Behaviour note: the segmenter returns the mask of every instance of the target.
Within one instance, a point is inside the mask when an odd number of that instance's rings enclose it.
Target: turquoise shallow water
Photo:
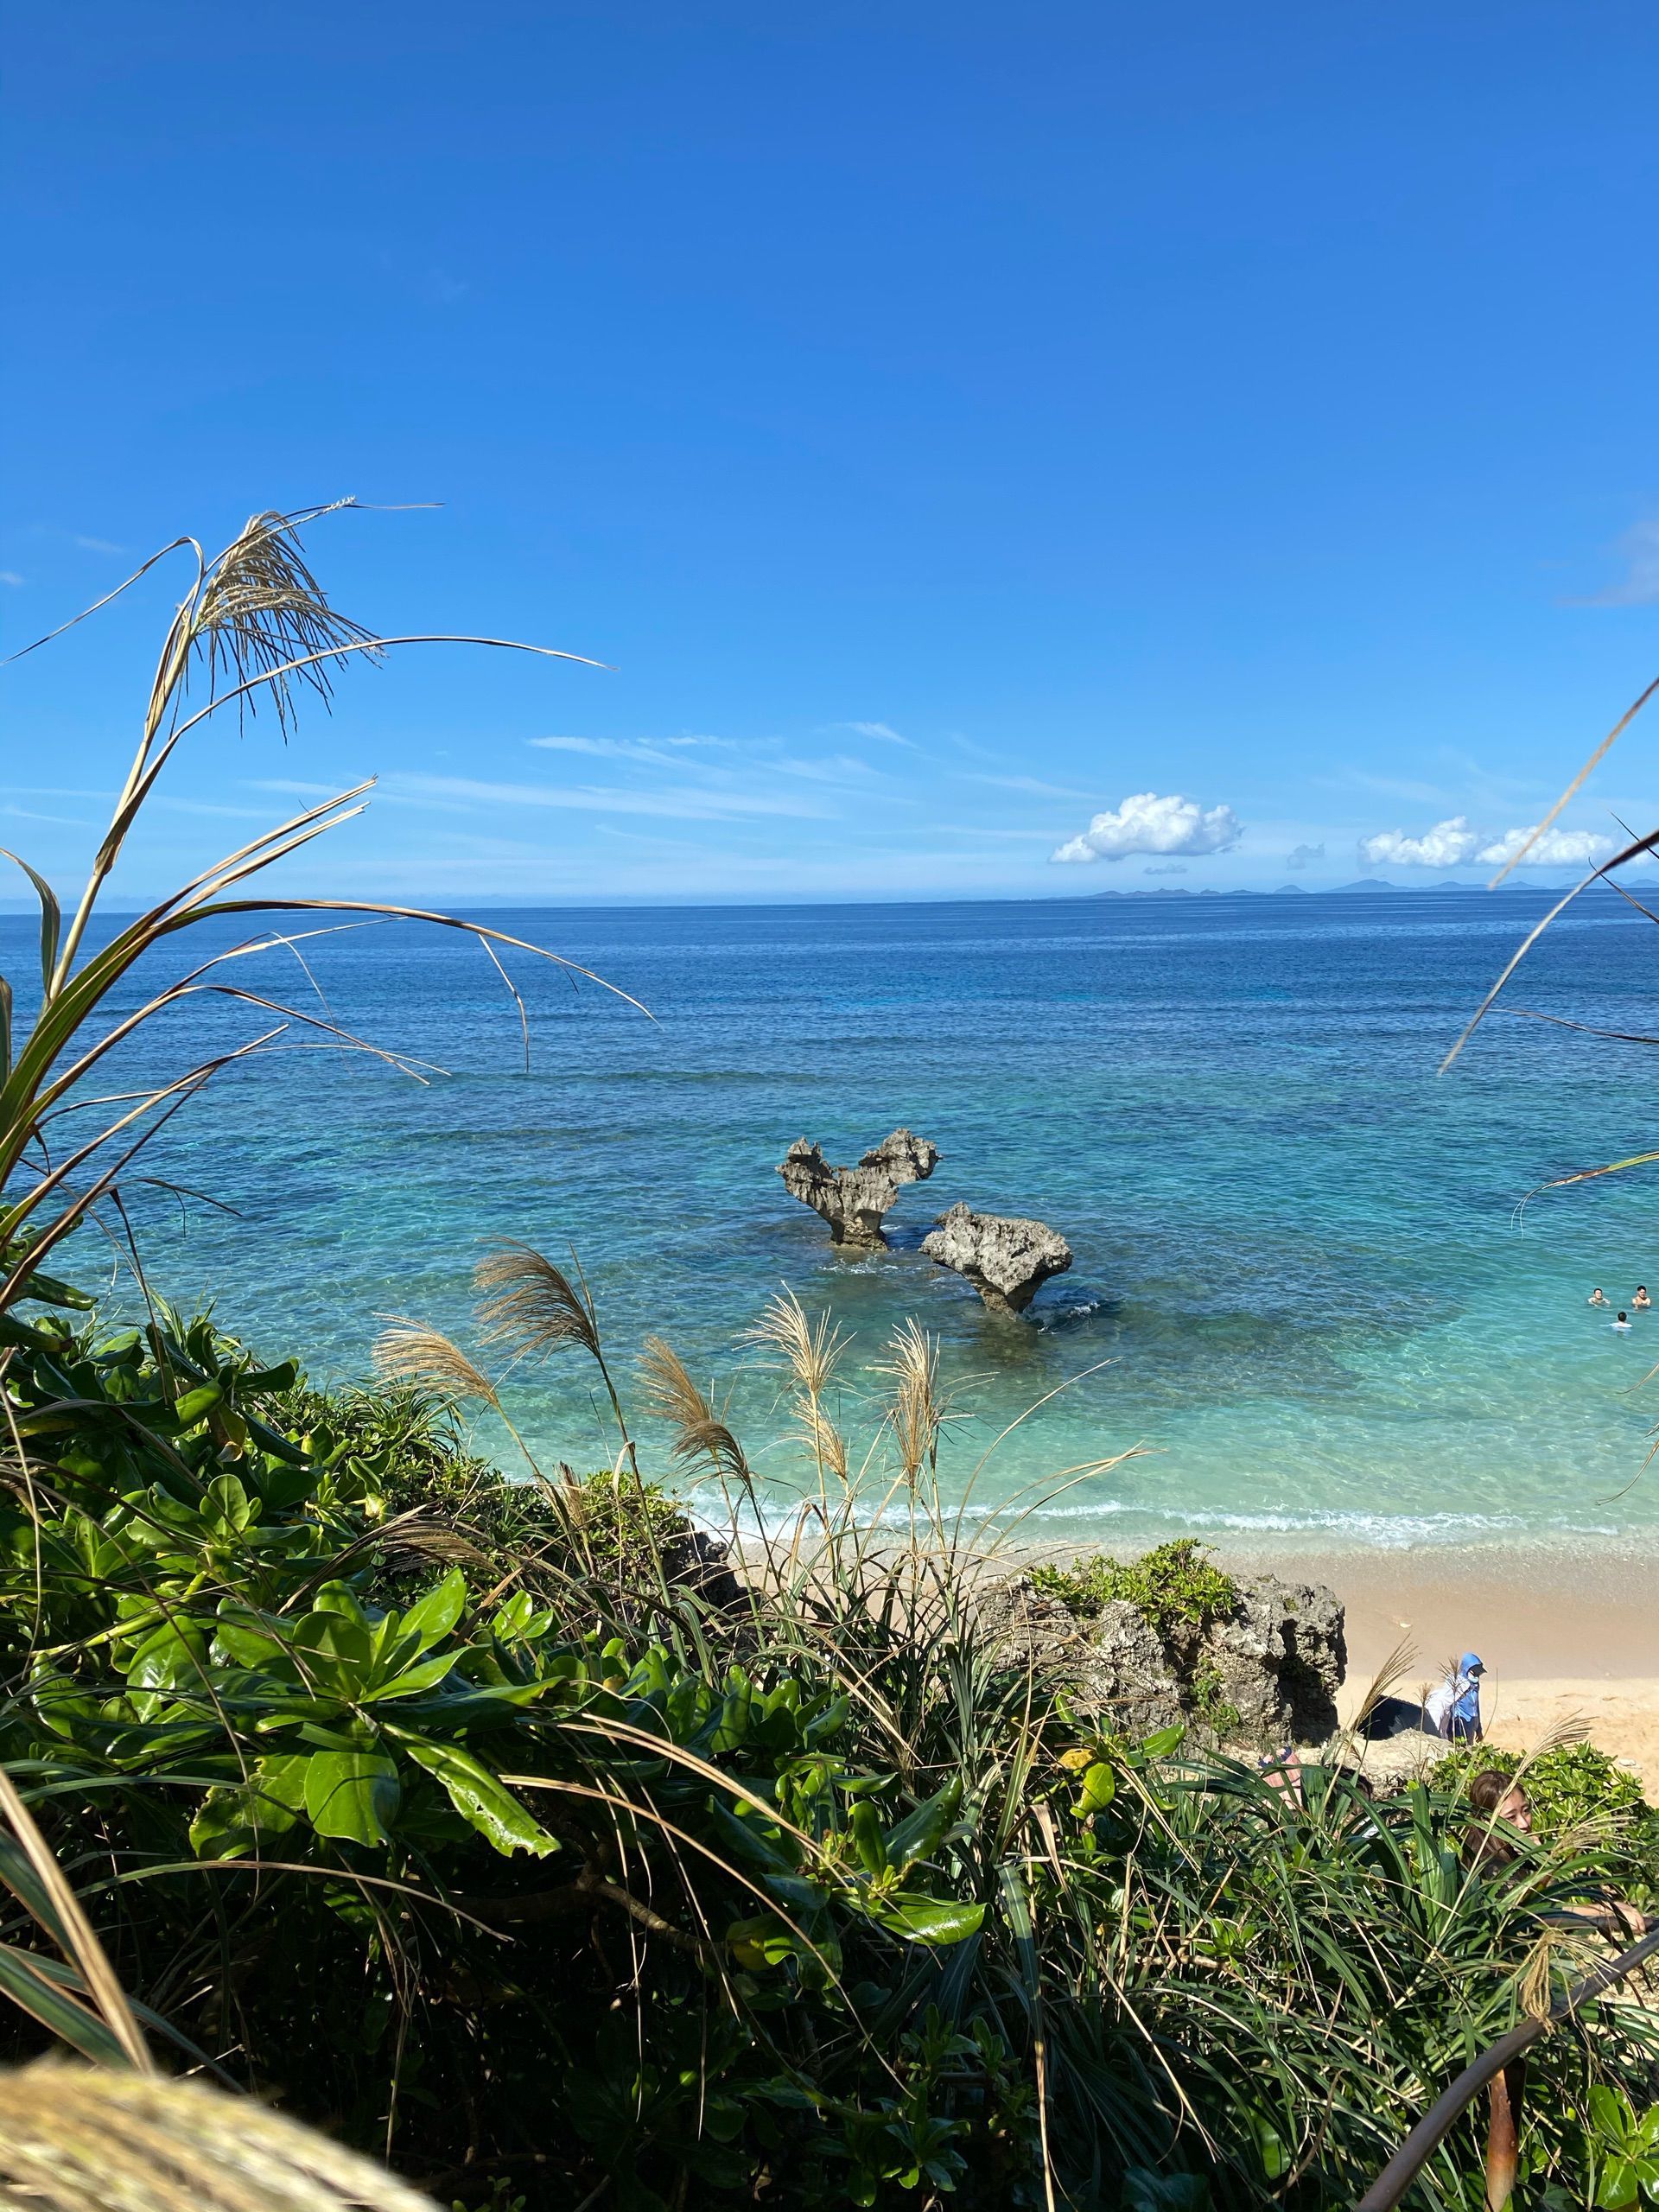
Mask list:
[[[363,1061],[295,1052],[235,1075],[170,1127],[150,1166],[236,1208],[238,1217],[135,1189],[149,1268],[169,1295],[215,1297],[224,1321],[269,1349],[302,1347],[318,1375],[360,1373],[380,1316],[396,1310],[467,1332],[467,1274],[482,1239],[499,1234],[579,1253],[623,1363],[652,1329],[734,1395],[734,1420],[759,1449],[775,1431],[773,1387],[734,1343],[784,1283],[855,1333],[855,1367],[910,1313],[938,1335],[963,1418],[946,1452],[951,1480],[1033,1400],[1104,1362],[1014,1432],[981,1478],[981,1499],[1135,1445],[1146,1451],[1038,1513],[1030,1536],[1141,1541],[1176,1529],[1332,1546],[1542,1539],[1582,1548],[1647,1535],[1659,1521],[1659,1473],[1637,1480],[1659,1402],[1659,1313],[1621,1338],[1583,1300],[1598,1281],[1620,1303],[1640,1279],[1659,1290],[1659,1170],[1516,1203],[1547,1176],[1654,1142],[1652,1064],[1645,1051],[1519,1020],[1492,1021],[1447,1078],[1435,1063],[1540,903],[1527,896],[1380,896],[490,914],[492,924],[564,950],[641,997],[657,1020],[517,959],[534,1028],[530,1074],[500,981],[474,947],[401,927],[365,930],[307,952],[339,1020],[451,1071],[424,1089]],[[931,1181],[900,1194],[888,1254],[843,1262],[772,1170],[803,1132],[847,1160],[903,1122],[935,1140],[945,1156]],[[1041,1292],[1029,1326],[1000,1322],[913,1249],[934,1215],[955,1198],[1052,1222],[1076,1248],[1075,1268]],[[1514,1001],[1614,1027],[1643,1027],[1652,929],[1609,898],[1550,932]],[[515,1408],[539,1449],[582,1465],[605,1449],[588,1376],[575,1363],[514,1382]],[[226,1035],[234,1013],[200,1006],[176,1020],[179,1052]],[[262,988],[305,991],[291,957],[261,959]],[[7,972],[24,968],[22,924],[4,921]]]

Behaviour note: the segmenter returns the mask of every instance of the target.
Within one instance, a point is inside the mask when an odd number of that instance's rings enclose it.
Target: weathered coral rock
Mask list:
[[[825,1161],[820,1147],[803,1138],[796,1141],[778,1169],[790,1194],[811,1208],[829,1224],[835,1244],[874,1249],[886,1243],[881,1224],[901,1185],[930,1177],[940,1156],[935,1145],[902,1128],[863,1156],[855,1167],[836,1167]]]
[[[1337,1726],[1336,1694],[1346,1675],[1345,1608],[1329,1586],[1298,1584],[1264,1575],[1240,1581],[1238,1602],[1230,1616],[1211,1623],[1198,1645],[1200,1666],[1206,1662],[1219,1679],[1219,1696],[1238,1713],[1238,1732],[1243,1738],[1319,1741],[1331,1734]]]
[[[921,1250],[931,1259],[963,1274],[974,1287],[988,1306],[1006,1313],[1023,1313],[1042,1281],[1071,1268],[1074,1255],[1065,1240],[1046,1224],[1033,1219],[976,1213],[960,1202],[938,1218],[938,1226],[922,1241]]]
[[[1116,1600],[1089,1622],[1080,1621],[1059,1599],[1035,1590],[1028,1576],[1018,1574],[989,1586],[981,1594],[978,1609],[980,1630],[1003,1657],[1065,1682],[1074,1710],[1126,1735],[1141,1737],[1183,1719],[1182,1691],[1154,1630],[1133,1604]]]
[[[1223,1732],[1231,1740],[1262,1744],[1323,1742],[1336,1727],[1336,1695],[1346,1669],[1344,1606],[1330,1589],[1263,1577],[1241,1581],[1234,1610],[1178,1649],[1166,1645],[1136,1606],[1125,1599],[1107,1604],[1093,1619],[1078,1620],[1059,1599],[1034,1590],[1028,1576],[1014,1575],[986,1588],[979,1602],[980,1627],[1006,1656],[1065,1681],[1075,1710],[1129,1735],[1144,1735],[1185,1718],[1205,1728],[1225,1706],[1232,1708]]]
[[[707,1605],[721,1611],[734,1611],[744,1602],[743,1586],[731,1567],[732,1547],[715,1536],[684,1523],[662,1547],[663,1571],[671,1586],[690,1589]]]

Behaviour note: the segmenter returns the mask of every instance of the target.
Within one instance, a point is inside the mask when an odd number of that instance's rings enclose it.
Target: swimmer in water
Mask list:
[[[1607,1302],[1602,1289],[1599,1287],[1592,1290],[1586,1302],[1592,1307],[1605,1306]]]
[[[1615,1321],[1610,1325],[1617,1331],[1629,1332],[1632,1326],[1624,1312],[1621,1309],[1618,1313]]]
[[[1635,1310],[1644,1311],[1649,1310],[1652,1303],[1645,1285],[1638,1285],[1634,1294],[1633,1304]]]

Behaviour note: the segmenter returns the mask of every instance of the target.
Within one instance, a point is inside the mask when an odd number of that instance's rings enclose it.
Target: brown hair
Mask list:
[[[1516,1777],[1494,1768],[1484,1769],[1474,1776],[1469,1784],[1468,1796],[1471,1808],[1484,1818],[1485,1827],[1471,1832],[1465,1838],[1465,1858],[1469,1863],[1494,1867],[1509,1864],[1517,1855],[1514,1846],[1494,1832],[1491,1824],[1497,1819],[1499,1807],[1513,1794],[1519,1792],[1524,1802],[1527,1792]]]
[[[1471,1804],[1477,1809],[1490,1815],[1495,1814],[1498,1807],[1515,1788],[1520,1787],[1511,1776],[1494,1768],[1485,1768],[1474,1776],[1469,1785],[1468,1795]]]

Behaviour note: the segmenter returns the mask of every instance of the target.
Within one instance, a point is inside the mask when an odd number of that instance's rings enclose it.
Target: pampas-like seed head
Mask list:
[[[481,1259],[474,1269],[474,1288],[483,1294],[477,1311],[484,1342],[506,1344],[516,1354],[550,1357],[566,1344],[575,1344],[597,1360],[601,1353],[592,1305],[559,1268],[530,1246],[514,1243],[503,1244]]]
[[[365,645],[375,633],[334,610],[302,557],[293,518],[267,512],[253,517],[208,571],[191,621],[190,645],[207,659],[210,683],[218,690],[222,671],[230,688],[315,654],[332,655],[343,646]],[[303,683],[326,702],[330,694],[327,659],[317,659],[261,687],[269,691],[284,734],[291,723],[294,686]],[[243,702],[249,712],[256,710],[257,690]]]
[[[945,1409],[938,1388],[938,1345],[912,1318],[899,1325],[888,1341],[892,1357],[877,1370],[893,1378],[893,1389],[887,1412],[906,1481],[913,1483],[923,1467],[934,1457]]]
[[[811,1322],[793,1290],[785,1290],[771,1299],[760,1322],[747,1334],[747,1341],[765,1345],[779,1353],[799,1388],[816,1398],[822,1395],[832,1378],[849,1340],[826,1312]]]
[[[676,1459],[707,1459],[718,1473],[747,1485],[752,1475],[741,1444],[692,1378],[677,1353],[660,1337],[646,1338],[639,1364],[648,1409],[676,1427],[677,1434],[670,1450]]]
[[[479,1399],[499,1409],[496,1387],[456,1344],[435,1328],[395,1315],[375,1341],[372,1355],[377,1372],[388,1382],[431,1389],[454,1400]]]
[[[846,1441],[822,1403],[823,1396],[835,1374],[849,1339],[825,1312],[810,1321],[795,1293],[786,1289],[771,1299],[760,1321],[747,1334],[747,1341],[764,1345],[779,1354],[797,1389],[796,1421],[809,1450],[823,1469],[844,1484],[849,1478]]]
[[[197,2082],[149,2079],[130,2073],[74,2067],[49,2060],[0,2075],[0,2204],[33,2207],[33,2212],[436,2212],[432,2202],[363,2157],[249,2099],[234,2098]]]

